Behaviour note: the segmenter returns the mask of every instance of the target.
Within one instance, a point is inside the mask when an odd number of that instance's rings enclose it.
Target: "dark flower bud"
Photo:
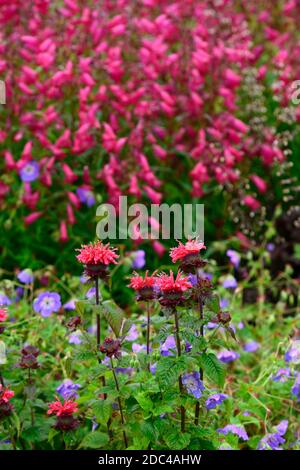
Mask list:
[[[107,337],[109,338],[105,338],[104,342],[99,348],[101,352],[106,354],[109,358],[114,357],[119,358],[121,355],[120,347],[121,349],[121,344],[120,340],[115,340],[112,338]]]
[[[187,254],[185,257],[180,260],[180,269],[185,273],[192,273],[196,271],[197,269],[202,268],[206,266],[207,262],[201,258],[200,253],[190,253],[192,254]]]
[[[32,356],[37,357],[39,355],[39,351],[36,347],[29,345],[26,346],[25,345],[21,351],[22,355],[34,355]]]
[[[36,356],[32,354],[27,354],[29,355],[23,355],[19,364],[19,367],[26,369],[36,369],[40,366],[39,365],[37,361]]]
[[[81,317],[78,314],[77,316],[71,317],[67,323],[67,327],[71,330],[76,330],[79,325],[81,325],[82,321]]]
[[[10,415],[13,409],[13,405],[11,403],[2,401],[0,403],[0,421],[6,417]]]
[[[79,425],[79,421],[75,417],[71,415],[66,415],[68,416],[61,416],[57,417],[56,423],[54,424],[54,428],[61,431],[71,431],[76,429]]]

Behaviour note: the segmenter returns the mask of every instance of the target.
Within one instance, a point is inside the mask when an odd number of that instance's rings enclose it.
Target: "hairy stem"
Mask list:
[[[115,383],[118,394],[120,393],[120,390],[113,362],[112,358],[110,358],[111,366]],[[125,424],[124,416],[123,411],[120,395],[118,395],[118,402],[121,420],[122,425],[124,426]],[[125,431],[123,428],[123,435],[125,447],[126,449],[128,446],[127,436]]]
[[[199,293],[198,298],[199,318],[202,322],[203,321],[203,302],[202,298],[201,293]],[[197,401],[195,407],[195,418],[194,422],[196,426],[199,424],[200,407],[200,403],[201,402]],[[203,323],[202,323],[200,329],[200,337],[204,337],[204,327]],[[203,368],[200,368],[199,373],[200,371],[200,380],[203,381]],[[198,270],[197,270],[196,274],[197,278],[197,285],[200,278]]]
[[[147,354],[149,357],[150,351],[150,318],[151,320],[150,313],[150,303],[148,300],[147,305],[147,340],[146,338],[147,344]],[[150,371],[150,361],[148,364],[148,368]]]
[[[180,333],[179,327],[179,323],[178,314],[176,308],[174,308],[175,329],[176,340],[177,352],[179,358],[181,355]],[[180,406],[181,424],[181,432],[185,432],[185,417],[186,411],[183,405]],[[178,383],[181,396],[185,395],[184,394],[184,389],[181,375],[179,375],[178,379]]]
[[[98,312],[96,317],[97,325],[97,330],[96,334],[97,342],[97,349],[98,349],[101,343],[101,320],[100,315]],[[100,305],[99,294],[99,279],[97,275],[95,278],[95,297],[96,305]],[[111,418],[110,418],[107,424],[107,430],[109,438],[112,439],[113,435],[111,430],[110,428],[111,422]],[[106,385],[105,377],[101,375],[100,380],[102,382],[102,386],[105,387]],[[104,399],[107,399],[107,395],[108,394],[104,393]],[[99,364],[102,361],[98,358]]]

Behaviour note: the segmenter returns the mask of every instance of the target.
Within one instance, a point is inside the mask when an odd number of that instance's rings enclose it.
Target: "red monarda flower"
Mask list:
[[[155,276],[154,275],[148,276],[148,272],[147,270],[144,277],[141,276],[136,273],[131,277],[129,287],[133,288],[134,290],[138,291],[144,288],[149,288],[154,287],[156,280]]]
[[[116,248],[111,248],[108,242],[105,246],[101,240],[91,243],[87,245],[82,245],[81,249],[77,249],[80,253],[76,256],[78,261],[86,265],[97,265],[102,264],[107,266],[110,264],[117,264],[117,260],[119,257],[119,255],[115,253]]]
[[[2,322],[6,321],[8,317],[7,313],[7,309],[5,308],[0,307],[0,322]]]
[[[78,411],[78,404],[74,401],[70,399],[71,400],[65,400],[62,404],[57,396],[55,402],[49,404],[49,408],[47,412],[48,415],[54,414],[58,417],[65,416],[70,416],[74,413]]]
[[[85,270],[86,274],[92,277],[99,277],[103,279],[106,279],[108,275],[108,266],[111,264],[117,264],[117,260],[119,256],[116,252],[115,254],[116,248],[111,247],[109,243],[105,245],[102,241],[98,240],[99,241],[82,246],[81,249],[77,249],[80,253],[76,256],[79,262],[85,265]]]
[[[10,403],[10,399],[14,396],[14,392],[8,389],[9,388],[4,388],[0,383],[0,420],[10,415],[13,409],[13,405]]]
[[[178,247],[175,247],[170,250],[170,256],[172,260],[173,264],[174,263],[178,261],[182,261],[187,255],[194,254],[199,254],[199,253],[202,249],[206,249],[206,247],[203,242],[201,242],[196,239],[194,240],[190,240],[185,244],[184,244],[180,242],[179,243]]]
[[[4,388],[0,383],[0,405],[3,403],[8,403],[13,396],[14,396],[14,392],[8,389],[9,388]]]
[[[183,275],[181,271],[179,271],[175,279],[173,272],[170,271],[170,274],[163,273],[158,276],[156,280],[156,287],[159,289],[158,298],[159,301],[162,306],[171,308],[182,303],[184,300],[183,293],[188,289],[192,287],[192,285],[188,279]]]
[[[154,274],[150,276],[148,275],[148,271],[146,271],[145,276],[141,276],[136,273],[131,277],[129,287],[133,288],[137,293],[137,300],[150,300],[154,298],[155,297],[155,293],[154,289],[156,280],[156,278]]]
[[[174,274],[171,270],[169,275],[165,273],[160,274],[156,279],[156,284],[161,292],[163,293],[171,291],[181,292],[181,293],[192,287],[192,285],[190,281],[180,272],[182,271],[179,271],[175,279]]]
[[[173,263],[179,261],[181,269],[185,272],[189,272],[190,273],[206,264],[206,262],[202,260],[200,256],[200,251],[203,249],[207,249],[203,242],[193,239],[195,240],[188,240],[186,244],[179,242],[178,246],[171,249],[170,254]]]

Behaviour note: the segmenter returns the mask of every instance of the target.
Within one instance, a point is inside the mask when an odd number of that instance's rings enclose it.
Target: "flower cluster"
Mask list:
[[[35,347],[30,345],[27,345],[22,348],[21,353],[22,354],[21,359],[18,365],[23,369],[35,369],[39,368],[39,364],[38,363],[37,358],[39,354],[39,350]]]
[[[98,241],[84,245],[79,249],[76,250],[80,252],[77,256],[77,260],[84,265],[86,274],[91,277],[98,276],[105,279],[108,274],[107,267],[111,264],[117,264],[117,260],[119,256],[116,252],[116,248],[112,248],[109,243],[105,244],[99,240]]]
[[[47,412],[48,415],[54,415],[57,417],[56,422],[54,425],[55,429],[62,431],[68,431],[76,429],[79,425],[79,421],[72,415],[78,411],[78,405],[74,400],[70,399],[65,400],[63,404],[56,396],[56,401],[49,404],[49,408]]]
[[[184,244],[180,242],[178,246],[171,249],[170,254],[173,263],[180,262],[180,267],[184,272],[191,273],[195,271],[195,269],[205,266],[206,262],[200,257],[200,253],[202,249],[206,249],[204,243],[199,241],[196,239],[193,240],[191,239]]]
[[[151,300],[155,298],[155,292],[156,280],[155,275],[149,276],[147,270],[144,277],[136,273],[131,277],[129,286],[136,291],[137,295],[137,300]]]
[[[49,291],[41,293],[33,302],[33,307],[36,312],[41,314],[42,317],[48,317],[53,313],[58,312],[61,307],[61,299],[59,294],[55,292],[47,292]]]
[[[10,399],[14,396],[14,392],[6,388],[0,384],[0,420],[10,415],[12,410],[13,410],[13,406],[10,402]]]
[[[284,153],[277,144],[275,127],[266,120],[250,122],[245,109],[239,105],[239,91],[246,77],[253,74],[253,87],[269,88],[266,63],[274,78],[274,88],[279,106],[285,109],[290,85],[298,76],[297,64],[292,53],[299,45],[296,23],[299,2],[282,2],[276,10],[276,18],[280,17],[292,26],[283,29],[269,11],[261,11],[261,6],[251,2],[250,8],[240,9],[234,0],[216,2],[192,0],[188,2],[168,2],[119,0],[100,3],[93,1],[87,6],[75,0],[66,2],[35,1],[33,5],[13,0],[1,7],[0,19],[2,40],[0,71],[6,86],[10,105],[4,116],[0,137],[2,147],[0,197],[7,207],[15,203],[13,196],[15,184],[22,185],[22,203],[26,211],[24,224],[32,224],[46,212],[58,226],[61,241],[65,241],[82,205],[92,206],[95,202],[94,192],[106,190],[110,202],[116,205],[119,195],[126,192],[138,199],[145,197],[156,203],[164,196],[159,168],[168,165],[189,177],[193,196],[201,197],[213,182],[223,186],[239,184],[241,177],[240,167],[249,168],[247,177],[252,186],[243,193],[242,201],[254,209],[261,203],[252,195],[266,190],[266,182],[254,170],[253,156],[257,156],[262,170],[284,160]],[[252,17],[264,23],[263,38],[258,47]],[[103,151],[103,162],[99,169],[99,146]],[[189,155],[190,171],[181,155]],[[296,123],[298,112],[289,118]],[[53,195],[55,190],[59,195],[58,201]]]
[[[106,356],[110,358],[114,357],[118,358],[121,357],[121,352],[120,347],[121,349],[121,343],[119,339],[115,340],[112,338],[109,337],[105,338],[104,342],[99,348],[101,352],[106,354]]]

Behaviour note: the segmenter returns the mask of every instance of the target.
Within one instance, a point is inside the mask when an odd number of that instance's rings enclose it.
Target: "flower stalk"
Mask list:
[[[200,327],[200,337],[203,338],[204,336],[203,312],[203,301],[201,293],[199,291],[198,298],[199,318],[202,323]],[[201,402],[197,401],[195,407],[195,418],[194,422],[196,426],[199,424],[200,407],[200,403]],[[200,379],[203,383],[204,372],[202,367],[200,367]],[[197,286],[199,283],[200,278],[198,269],[196,269]]]
[[[176,308],[173,309],[174,313],[175,327],[175,332],[177,351],[178,357],[180,357],[182,352],[181,351],[180,335],[179,324],[178,313]],[[186,412],[185,408],[182,404],[180,407],[181,423],[181,432],[185,432],[185,418]],[[182,377],[183,376],[179,375],[178,380],[178,382],[180,394],[182,397],[184,394],[184,387],[182,381]]]
[[[120,395],[120,390],[118,381],[115,370],[112,357],[110,357],[110,361],[114,379],[116,387],[118,394],[118,402],[120,414],[121,421],[123,428],[125,424],[125,422],[122,405]],[[126,449],[128,446],[128,442],[126,433],[124,429],[123,430],[123,436],[125,447]]]

